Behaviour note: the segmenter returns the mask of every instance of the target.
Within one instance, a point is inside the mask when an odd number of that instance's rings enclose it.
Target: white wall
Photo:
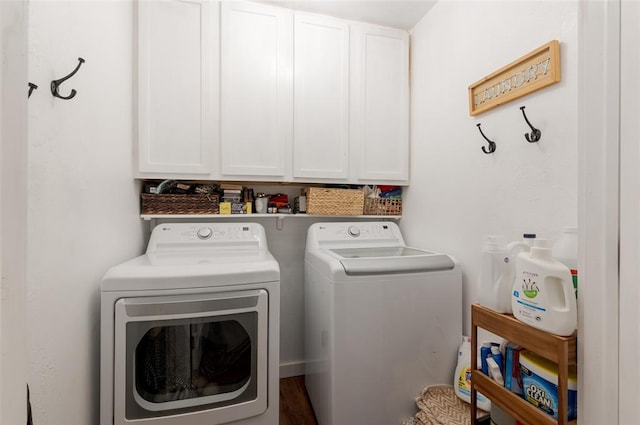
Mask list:
[[[25,324],[26,314],[26,225],[27,119],[26,115],[27,105],[27,12],[26,1],[0,1],[0,49],[1,55],[0,78],[0,177],[0,271],[2,277],[0,281],[0,425],[21,425],[26,423],[26,389],[25,382],[27,373]]]
[[[101,277],[108,267],[140,253],[143,247],[143,226],[138,216],[138,188],[132,176],[132,6],[130,1],[32,1],[29,12],[29,80],[39,85],[29,100],[28,249],[28,313],[29,379],[35,423],[53,425],[92,425],[98,423],[99,377],[99,298]],[[62,85],[60,91],[65,96],[75,87],[77,94],[71,101],[53,98],[49,89],[49,81],[65,76],[76,67],[78,56],[87,60],[75,76]]]
[[[577,3],[564,1],[470,2],[442,0],[435,5],[412,31],[411,185],[406,192],[401,228],[410,244],[452,254],[462,264],[464,293],[463,300],[465,334],[470,332],[470,304],[477,300],[476,286],[484,234],[501,234],[512,240],[519,239],[524,232],[534,232],[540,237],[554,239],[559,237],[563,226],[577,224]],[[561,41],[561,82],[475,117],[469,117],[467,86],[553,39]],[[518,108],[524,104],[531,123],[542,131],[541,142],[529,144],[523,136],[529,130]],[[487,144],[477,131],[476,123],[481,123],[484,133],[498,144],[495,154],[486,155],[480,149]]]

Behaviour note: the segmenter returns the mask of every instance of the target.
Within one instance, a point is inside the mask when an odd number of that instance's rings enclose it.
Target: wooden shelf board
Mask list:
[[[536,329],[515,319],[512,315],[501,314],[475,303],[472,307],[472,318],[474,325],[501,336],[507,340],[526,348],[556,363],[560,363],[560,358],[562,351],[562,347],[566,344],[569,365],[577,364],[577,340],[575,335],[565,337],[556,335]]]
[[[488,377],[478,370],[472,371],[472,386],[514,418],[527,425],[559,425],[557,421],[528,402],[518,395],[509,391]],[[566,422],[569,425],[577,425],[577,420]]]

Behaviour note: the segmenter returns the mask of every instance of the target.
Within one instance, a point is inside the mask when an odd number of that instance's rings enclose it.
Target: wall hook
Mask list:
[[[81,56],[78,60],[79,62],[76,68],[68,75],[62,78],[57,80],[53,80],[51,83],[51,91],[54,97],[57,97],[63,99],[72,99],[77,93],[75,89],[72,89],[69,96],[61,96],[58,91],[61,84],[68,79],[74,75],[78,71],[80,67],[85,61]]]
[[[490,154],[496,151],[496,143],[488,139],[484,134],[481,128],[481,124],[479,123],[478,122],[477,126],[482,136],[489,144],[488,149],[484,146],[482,147],[482,151],[486,154]]]
[[[29,82],[28,85],[29,86],[28,97],[29,98],[34,90],[38,88],[38,86],[36,84]]]
[[[525,106],[521,106],[520,109],[521,110],[525,120],[531,129],[531,133],[529,134],[525,133],[525,137],[528,142],[531,143],[537,142],[540,140],[541,136],[541,131],[533,126],[528,119],[525,112]]]

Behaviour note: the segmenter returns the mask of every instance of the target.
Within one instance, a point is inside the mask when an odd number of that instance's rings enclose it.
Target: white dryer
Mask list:
[[[268,250],[263,226],[253,223],[196,224],[190,223],[159,224],[154,228],[145,254],[110,269],[103,278],[101,298],[101,425],[208,425],[232,423],[236,425],[277,425],[279,398],[279,265]]]
[[[454,261],[447,255],[406,247],[398,226],[394,222],[333,223],[315,223],[308,229],[305,258],[305,311],[306,387],[320,425],[336,425],[359,424],[378,425],[399,424],[416,413],[415,398],[426,385],[451,383],[457,358],[456,354],[462,332],[462,304],[461,271]]]

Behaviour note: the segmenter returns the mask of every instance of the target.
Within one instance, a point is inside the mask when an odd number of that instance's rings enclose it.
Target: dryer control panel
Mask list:
[[[190,249],[224,248],[236,248],[267,249],[267,243],[264,229],[260,224],[254,223],[163,223],[158,225],[153,229],[146,252],[150,253],[169,250],[173,251]]]

